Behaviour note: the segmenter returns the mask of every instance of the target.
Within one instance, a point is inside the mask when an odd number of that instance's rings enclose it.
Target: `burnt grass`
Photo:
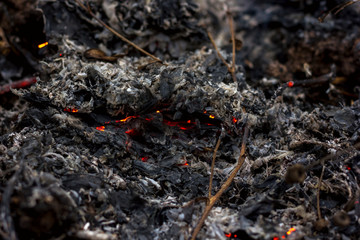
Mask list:
[[[116,31],[163,61],[157,63],[122,41],[98,22],[75,1],[32,1],[8,0],[0,3],[0,204],[0,235],[2,239],[188,239],[199,220],[206,204],[213,151],[219,138],[221,142],[216,156],[212,194],[217,192],[237,163],[245,126],[249,126],[250,132],[247,142],[245,162],[232,183],[215,205],[196,239],[360,239],[359,143],[360,123],[359,81],[360,67],[360,7],[355,3],[336,14],[329,14],[322,23],[317,18],[342,2],[333,0],[307,1],[248,1],[236,0],[225,3],[209,0],[89,1],[92,12]],[[225,5],[234,19],[235,38],[242,41],[242,48],[236,51],[236,83],[210,42],[207,31],[213,35],[223,57],[229,64],[232,60],[232,46]],[[47,41],[48,45],[41,49],[38,45]],[[30,78],[30,84],[20,83]]]

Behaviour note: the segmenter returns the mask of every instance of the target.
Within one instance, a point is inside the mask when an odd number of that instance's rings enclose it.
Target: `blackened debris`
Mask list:
[[[329,10],[342,1],[228,1],[227,8],[219,1],[161,0],[145,1],[89,1],[89,5],[96,16],[139,45],[164,60],[164,64],[150,61],[106,30],[74,1],[7,1],[0,3],[0,52],[0,91],[37,71],[39,76],[32,86],[6,89],[0,100],[0,234],[2,238],[35,239],[187,239],[199,219],[208,191],[210,167],[214,148],[221,131],[223,135],[216,157],[212,194],[217,192],[236,164],[245,123],[249,123],[250,131],[245,163],[231,185],[215,205],[198,237],[204,239],[359,239],[360,194],[359,190],[360,168],[359,158],[360,114],[358,90],[359,62],[359,8],[355,3],[335,16],[331,15],[321,24],[317,19],[321,12]],[[210,29],[227,63],[232,61],[232,47],[226,19],[226,10],[231,11],[236,29],[236,38],[242,41],[243,47],[235,56],[237,84],[212,48],[205,31]],[[319,179],[322,169],[324,165],[324,176],[319,185]],[[47,41],[47,45],[41,50],[37,45]],[[318,210],[316,201],[318,188],[320,201]],[[28,23],[35,23],[33,31]]]

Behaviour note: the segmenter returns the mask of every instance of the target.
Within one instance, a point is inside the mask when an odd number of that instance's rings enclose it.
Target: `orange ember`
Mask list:
[[[104,131],[105,130],[105,126],[99,126],[95,128],[100,131]]]
[[[125,133],[129,135],[134,135],[135,133],[135,129],[130,129],[125,132]]]
[[[64,111],[75,113],[78,112],[78,109],[72,108],[65,108]]]
[[[116,120],[115,122],[117,123],[124,122],[128,121],[128,120],[133,118],[137,118],[139,116],[129,116],[125,118],[120,120]]]
[[[40,49],[48,45],[48,42],[44,42],[44,43],[38,45],[39,50]]]

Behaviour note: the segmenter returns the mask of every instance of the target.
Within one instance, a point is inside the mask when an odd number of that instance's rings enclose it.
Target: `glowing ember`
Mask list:
[[[105,126],[100,126],[95,128],[100,131],[104,131],[105,130]]]
[[[232,235],[231,233],[227,233],[229,234],[225,234],[225,236],[230,238]]]
[[[146,156],[147,157],[142,157],[141,160],[143,162],[148,162],[146,161],[150,158]]]
[[[44,43],[38,45],[39,50],[40,49],[48,45],[48,42],[44,42]]]
[[[232,121],[234,124],[238,122],[238,120],[234,117],[233,116]]]
[[[130,116],[123,119],[114,121],[117,123],[124,122],[128,121],[128,120],[133,118],[137,118],[139,116]]]
[[[178,164],[178,166],[188,166],[189,165],[187,161],[184,161],[186,162],[182,164]]]
[[[12,88],[23,88],[31,85],[32,84],[37,82],[37,81],[36,77],[30,77],[32,78],[28,78],[17,81],[15,81],[9,84],[7,84],[0,86],[0,95],[11,91],[9,90]]]
[[[182,130],[188,130],[194,128],[195,122],[191,122],[190,120],[190,123],[188,119],[188,121],[170,121],[165,119],[164,118],[163,123],[169,126],[173,126],[172,127],[176,126],[180,128]]]
[[[290,235],[291,233],[296,231],[296,229],[295,228],[291,228],[287,231],[287,235]]]
[[[162,123],[171,127],[177,127],[181,130],[189,130],[194,128],[197,124],[193,119],[190,119],[182,121],[174,121],[163,118]],[[155,119],[153,118],[155,117],[147,116],[136,115],[132,116],[129,116],[123,119],[117,120],[113,120],[104,122],[104,125],[115,125],[121,123],[128,123],[131,119],[135,119],[137,118],[141,120],[145,120],[149,122]],[[138,132],[134,129],[130,129],[125,132],[126,133],[131,136],[138,134]],[[72,112],[77,112],[77,110],[76,109],[66,108],[65,111]],[[211,123],[203,123],[204,125],[211,126],[215,126],[215,124]],[[216,117],[213,115],[208,115],[209,118],[213,119]],[[156,109],[156,113],[161,113],[161,111]]]
[[[65,108],[64,111],[75,113],[78,112],[78,109],[72,108]]]
[[[293,87],[294,86],[294,82],[293,81],[289,81],[287,84],[288,87]]]
[[[131,130],[127,130],[125,133],[129,135],[134,135],[135,133],[135,129],[129,129]]]
[[[292,228],[289,229],[286,233],[286,235],[283,235],[280,237],[283,239],[285,239],[287,234],[287,236],[290,236],[294,231],[295,233],[296,229],[292,227]],[[273,240],[280,240],[280,238],[278,237],[274,237]]]

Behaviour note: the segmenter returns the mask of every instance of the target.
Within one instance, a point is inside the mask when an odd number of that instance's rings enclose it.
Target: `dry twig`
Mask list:
[[[230,30],[231,34],[232,44],[232,62],[231,66],[228,64],[221,54],[213,38],[211,33],[208,30],[207,33],[208,35],[210,40],[216,51],[219,57],[227,68],[229,73],[231,73],[232,77],[234,82],[237,82],[236,76],[235,71],[236,73],[235,61],[236,53],[236,49],[235,32],[234,28],[233,19],[231,13],[228,11],[227,13]]]
[[[242,166],[245,160],[245,158],[246,142],[249,134],[249,129],[247,124],[244,129],[244,133],[242,141],[241,150],[237,165],[236,166],[220,189],[214,196],[210,197],[207,205],[200,220],[199,221],[192,234],[191,239],[194,240],[199,232],[202,226],[209,214],[212,208],[219,199],[224,192],[231,184],[233,180]]]
[[[96,16],[91,10],[90,6],[87,3],[87,8],[80,0],[76,0],[76,1],[79,5],[79,6],[85,10],[95,19],[102,25],[115,35],[125,42],[132,46],[141,52],[150,57],[158,62],[163,63],[162,60],[161,60],[143,49],[123,36],[115,30],[109,26]]]
[[[211,196],[212,185],[214,170],[214,165],[217,152],[220,145],[222,136],[220,135],[218,139],[217,143],[214,150],[212,161],[211,167],[211,171],[209,185],[209,191],[208,198],[210,199],[212,195]]]
[[[27,87],[37,82],[37,78],[35,77],[29,77],[31,78],[26,78],[21,80],[15,81],[11,83],[3,85],[0,85],[0,95],[4,94],[11,91],[11,89],[14,89]]]
[[[317,165],[321,163],[325,163],[326,161],[333,160],[337,160],[340,156],[345,154],[348,153],[353,153],[354,150],[359,150],[360,148],[360,142],[359,142],[355,144],[354,145],[344,149],[344,150],[339,151],[334,154],[329,154],[322,158],[318,160],[313,162],[307,166],[305,168],[306,172],[307,171]]]
[[[227,14],[229,25],[231,33],[232,45],[232,64],[231,71],[234,82],[236,82],[235,70],[236,68],[235,66],[236,48],[235,33],[233,21],[233,18],[230,12],[228,10]]]
[[[318,182],[317,197],[317,212],[319,220],[323,219],[322,218],[320,208],[320,191],[322,180],[324,173],[325,165],[323,165],[321,174]]]
[[[331,13],[334,12],[335,16],[337,14],[345,8],[355,3],[360,1],[360,0],[350,0],[352,1],[348,1],[340,4],[336,6],[330,10],[326,12],[321,16],[317,19],[321,22],[323,22],[326,17]]]

